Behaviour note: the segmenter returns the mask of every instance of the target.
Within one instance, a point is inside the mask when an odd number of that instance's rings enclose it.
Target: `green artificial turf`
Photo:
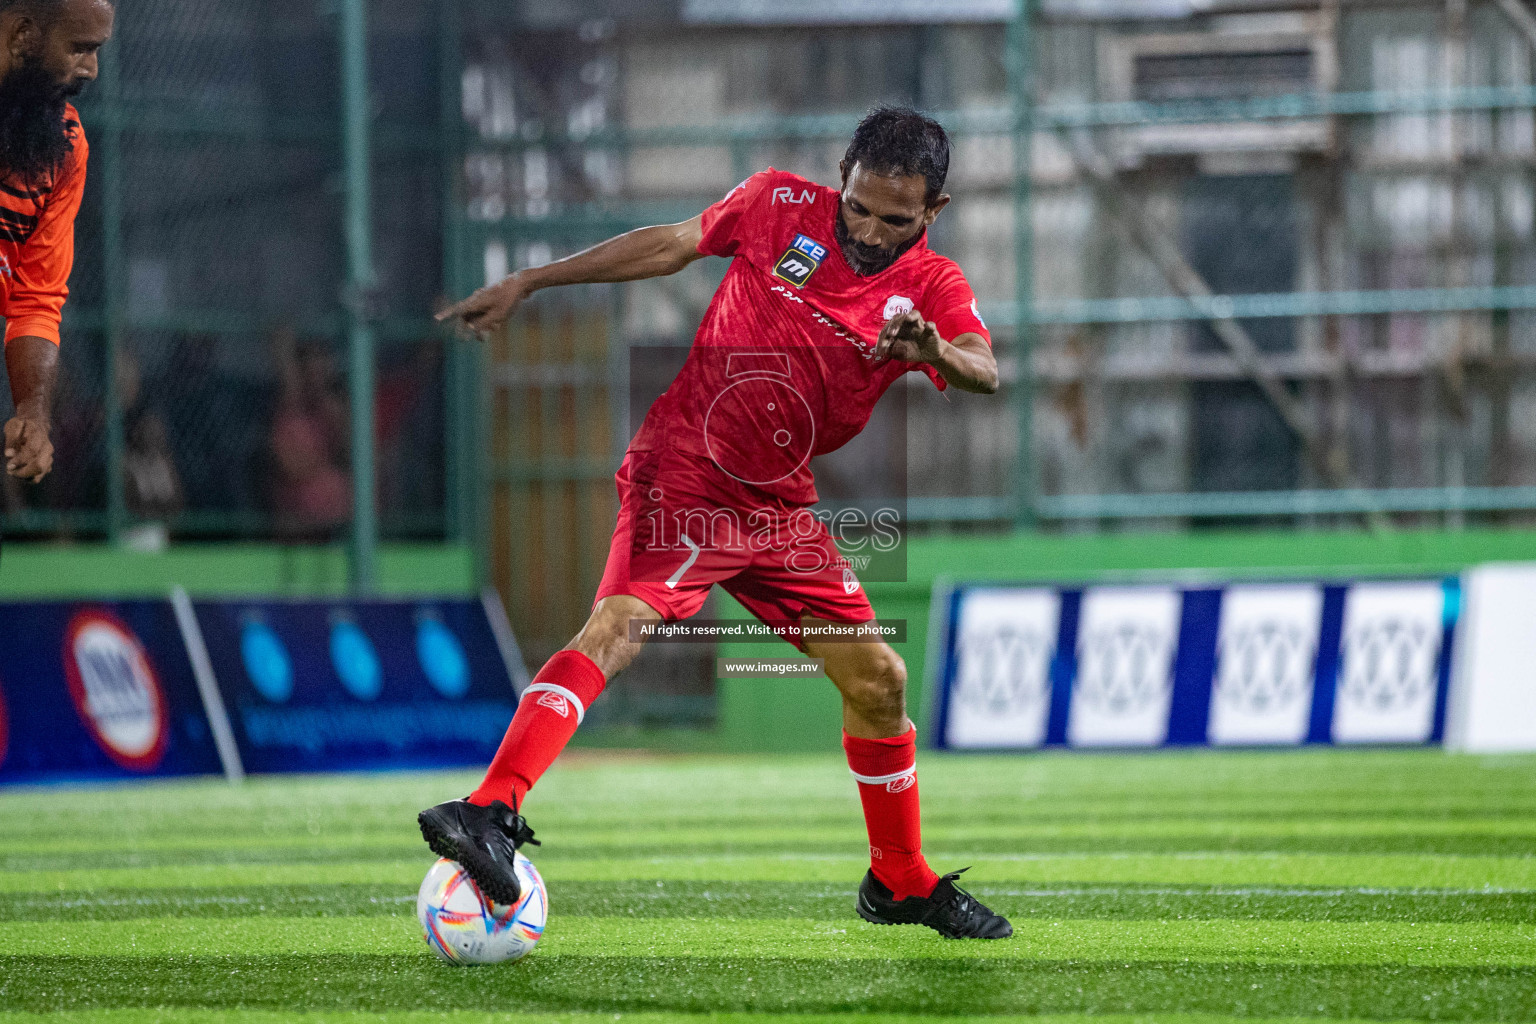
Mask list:
[[[213,781],[0,793],[0,1024],[182,1022],[369,1024],[596,1024],[599,1020],[839,1023],[860,1012],[899,1022],[1035,1019],[1045,1024],[1315,1020],[1536,1020],[1536,758],[1473,759],[1429,751],[1196,752],[922,758],[927,847],[937,869],[972,866],[963,883],[1015,923],[1016,937],[1001,943],[946,942],[924,929],[870,927],[851,913],[865,845],[855,788],[840,757],[592,757],[560,764],[524,807],[545,845],[532,851],[551,889],[551,920],[540,947],[521,964],[459,969],[438,962],[423,945],[413,915],[414,889],[432,858],[418,839],[414,811],[472,786],[471,775],[442,773],[253,780],[236,789]]]

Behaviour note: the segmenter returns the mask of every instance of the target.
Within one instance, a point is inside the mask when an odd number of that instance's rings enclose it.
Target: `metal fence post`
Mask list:
[[[489,544],[485,523],[485,420],[484,353],[482,343],[444,331],[446,436],[444,515],[446,537],[471,548],[476,585],[484,588],[489,580]],[[460,300],[481,284],[478,264],[470,257],[464,196],[459,185],[467,149],[466,130],[462,114],[464,57],[462,4],[457,0],[441,0],[439,11],[439,139],[443,214],[443,285],[447,301]]]
[[[110,544],[117,545],[127,523],[124,471],[125,430],[123,400],[119,385],[119,371],[124,355],[127,279],[123,192],[124,186],[122,132],[124,120],[121,101],[119,45],[107,45],[100,54],[100,84],[105,125],[100,148],[102,203],[102,243],[104,298],[104,355],[103,374],[106,459],[107,533]]]
[[[1033,263],[1031,201],[1032,175],[1033,97],[1032,93],[1033,43],[1031,0],[1018,0],[1014,16],[1007,25],[1005,55],[1012,112],[1013,191],[1015,357],[1018,364],[1012,394],[1019,432],[1015,488],[1015,526],[1020,529],[1033,529],[1037,523],[1037,483],[1033,444],[1034,373],[1033,366]]]
[[[462,268],[464,242],[458,189],[461,91],[459,19],[457,0],[441,0],[438,12],[438,76],[439,82],[438,147],[441,199],[443,204],[442,277],[443,298],[450,302],[462,297],[465,284]],[[444,369],[445,432],[444,531],[448,540],[468,540],[464,510],[466,478],[464,462],[464,399],[460,389],[464,382],[462,342],[455,337],[444,337]]]
[[[353,525],[350,550],[349,579],[353,594],[368,595],[376,586],[377,517],[375,503],[375,457],[374,412],[375,342],[369,310],[374,282],[371,248],[370,105],[368,74],[368,42],[366,0],[343,0],[341,26],[343,89],[343,133],[346,191],[346,236],[349,274],[348,292],[353,493]]]

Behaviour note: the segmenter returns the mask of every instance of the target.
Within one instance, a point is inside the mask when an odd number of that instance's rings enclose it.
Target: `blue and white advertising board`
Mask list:
[[[485,764],[492,757],[515,710],[514,678],[526,685],[521,658],[495,597],[348,602],[190,601],[179,590],[167,601],[0,603],[0,784],[204,774],[342,770]]]
[[[1322,620],[1323,588],[1316,584],[1234,585],[1223,591],[1217,639],[1217,656],[1209,709],[1208,738],[1213,745],[1292,745],[1306,742],[1310,728],[1315,672]]]
[[[1447,717],[1446,742],[1451,749],[1491,753],[1536,751],[1536,630],[1531,627],[1536,606],[1536,563],[1482,565],[1466,573],[1462,641],[1458,642],[1456,680]]]
[[[516,693],[485,608],[477,600],[441,600],[330,602],[226,601],[193,603],[197,619],[246,772],[300,772],[481,764],[490,761],[515,710]]]
[[[0,604],[0,784],[218,773],[221,765],[178,626],[168,601],[126,601],[122,602]]]
[[[1125,585],[1080,588],[982,585],[943,588],[934,597],[943,604],[934,618],[937,679],[933,744],[948,749],[1026,749],[1048,746],[1089,748],[1179,745],[1422,744],[1442,741],[1460,601],[1460,583],[1452,580],[1238,583],[1223,586]]]

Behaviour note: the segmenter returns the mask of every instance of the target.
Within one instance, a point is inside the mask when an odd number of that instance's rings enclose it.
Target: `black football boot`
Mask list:
[[[436,855],[458,862],[480,889],[497,904],[515,905],[522,894],[515,868],[515,851],[526,843],[540,845],[524,818],[498,799],[487,809],[464,800],[452,800],[419,812],[418,821],[424,839]]]
[[[968,868],[942,876],[931,896],[925,897],[910,896],[899,901],[871,872],[867,872],[860,886],[856,907],[858,914],[865,920],[877,925],[918,924],[930,927],[946,938],[1001,939],[1013,935],[1011,924],[953,883]]]

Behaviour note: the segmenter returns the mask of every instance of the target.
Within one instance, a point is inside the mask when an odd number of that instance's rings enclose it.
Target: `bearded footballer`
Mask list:
[[[955,884],[959,872],[938,876],[922,854],[915,730],[905,711],[906,666],[877,633],[850,641],[817,639],[814,623],[873,624],[875,612],[825,524],[809,510],[818,500],[809,459],[841,448],[865,427],[880,396],[907,373],[922,373],[937,387],[991,394],[997,390],[998,368],[971,288],[957,265],[927,247],[927,231],[948,203],[949,138],[937,122],[909,108],[873,110],[857,127],[842,162],[840,190],[772,169],[755,174],[693,220],[631,231],[561,261],[517,272],[442,313],[479,335],[496,329],[533,292],[558,285],[630,281],[670,275],[709,255],[731,260],[680,373],[646,416],[616,475],[621,510],[590,619],[572,641],[546,663],[528,687],[482,784],[472,794],[422,811],[419,826],[433,852],[459,862],[492,900],[511,905],[520,896],[513,851],[534,838],[520,810],[525,795],[555,760],[607,683],[637,656],[648,625],[686,619],[699,611],[711,586],[719,584],[764,623],[799,625],[787,637],[823,664],[843,701],[843,745],[861,797],[872,861],[859,889],[855,911],[870,923],[925,925],[950,938],[1006,939],[1012,926]]]

